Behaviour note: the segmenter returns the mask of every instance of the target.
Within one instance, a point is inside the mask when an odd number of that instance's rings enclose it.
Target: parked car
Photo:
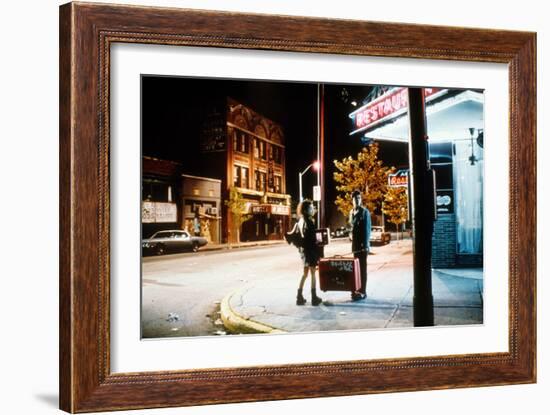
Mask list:
[[[192,236],[186,231],[180,230],[167,230],[157,232],[149,238],[142,241],[142,251],[144,255],[151,254],[162,255],[169,252],[176,252],[190,250],[194,252],[198,251],[200,247],[205,246],[207,242],[206,238],[202,237]]]
[[[337,228],[331,232],[331,237],[334,238],[346,237],[347,236],[350,234],[350,229],[346,227],[339,227]]]
[[[379,226],[372,226],[371,228],[370,243],[373,244],[378,244],[382,245],[389,244],[391,240],[391,235],[390,233],[385,231],[383,227]]]
[[[384,228],[380,226],[372,226],[371,228],[370,241],[371,245],[382,245],[389,244],[391,240],[391,235],[389,232],[385,232]],[[352,239],[352,234],[350,231],[349,236],[350,242]]]

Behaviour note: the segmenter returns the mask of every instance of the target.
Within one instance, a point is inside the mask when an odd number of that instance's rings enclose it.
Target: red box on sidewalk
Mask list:
[[[320,289],[323,291],[359,291],[361,287],[359,264],[359,260],[356,258],[334,257],[322,258],[319,262],[319,271]]]

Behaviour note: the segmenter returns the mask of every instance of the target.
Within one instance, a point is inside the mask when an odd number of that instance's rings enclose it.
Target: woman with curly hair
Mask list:
[[[307,199],[298,204],[297,212],[300,216],[297,226],[302,238],[302,242],[299,250],[303,264],[303,273],[299,285],[296,302],[297,305],[303,305],[307,302],[303,295],[303,288],[309,272],[311,276],[311,299],[312,305],[316,306],[322,303],[322,299],[317,296],[316,291],[316,282],[315,273],[320,257],[320,251],[316,239],[316,229],[313,217],[315,211],[313,202]]]

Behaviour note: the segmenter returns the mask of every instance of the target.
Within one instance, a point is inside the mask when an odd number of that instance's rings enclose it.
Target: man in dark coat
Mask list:
[[[361,282],[361,286],[360,290],[352,293],[352,301],[358,301],[366,298],[367,272],[367,256],[370,250],[371,216],[369,210],[362,205],[362,197],[360,191],[356,190],[352,194],[352,200],[353,206],[349,216],[349,221],[352,228],[352,249],[355,258],[359,259]]]

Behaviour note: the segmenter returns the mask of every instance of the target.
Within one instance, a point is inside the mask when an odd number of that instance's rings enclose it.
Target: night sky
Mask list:
[[[173,77],[142,76],[142,149],[143,155],[181,162],[191,175],[198,167],[193,165],[193,152],[198,151],[198,139],[202,116],[216,100],[229,96],[282,126],[285,135],[287,192],[295,197],[298,193],[298,173],[316,159],[317,113],[317,84],[284,82],[246,81]],[[350,104],[354,100],[361,102],[372,88],[367,86],[325,84],[325,165],[326,199],[330,204],[336,197],[332,176],[334,171],[333,160],[357,154],[363,145],[358,135],[350,136],[351,124],[348,114],[356,108]],[[407,167],[407,146],[400,143],[383,143],[380,147],[380,157],[388,166]],[[311,170],[303,179],[304,197],[312,197],[312,187],[316,182],[316,174]],[[330,223],[331,209],[327,206],[327,223]],[[348,94],[342,94],[344,87]]]

